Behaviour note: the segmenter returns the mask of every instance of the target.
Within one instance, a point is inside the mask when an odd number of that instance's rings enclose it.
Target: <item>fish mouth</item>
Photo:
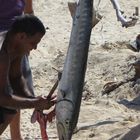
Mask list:
[[[57,129],[59,140],[71,140],[72,134],[73,134],[72,127],[73,129],[72,125],[73,126],[71,121],[72,121],[73,112],[74,112],[73,110],[74,106],[73,102],[71,100],[64,98],[66,99],[62,99],[58,101],[57,102],[57,103],[56,110],[58,110],[57,108],[59,108],[59,110],[60,111],[56,111],[56,115],[57,125]]]
[[[59,140],[66,140],[66,135],[65,128],[62,123],[59,122],[57,126],[58,128]]]
[[[57,125],[58,134],[59,138],[59,140],[71,140],[72,134],[72,132],[68,129],[66,127],[62,122],[59,122]]]

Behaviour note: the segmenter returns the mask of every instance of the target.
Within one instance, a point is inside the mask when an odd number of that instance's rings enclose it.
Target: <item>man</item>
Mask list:
[[[20,16],[25,13],[29,14],[33,14],[34,13],[33,11],[32,0],[0,0],[0,33],[1,39],[4,39],[6,33],[9,29],[11,25],[17,16]],[[11,123],[10,124],[11,139],[14,140],[22,140],[20,130],[20,109],[16,114]],[[32,76],[29,64],[28,58],[28,54],[26,54],[22,59],[22,68],[23,74],[27,81],[27,84],[30,89],[32,93],[32,96],[34,96],[33,85],[32,80]],[[3,40],[0,40],[0,47],[1,45],[1,44]]]
[[[8,31],[5,38],[0,51],[0,134],[2,134],[5,129],[6,129],[7,125],[11,122],[13,117],[14,117],[17,110],[20,109],[32,108],[39,109],[48,109],[55,104],[56,101],[54,96],[50,98],[44,97],[33,97],[31,90],[30,90],[26,80],[24,76],[23,75],[21,62],[22,62],[23,57],[33,49],[36,49],[38,44],[45,33],[45,28],[40,20],[36,17],[32,15],[23,15],[16,18],[16,19],[11,26]]]
[[[11,139],[14,140],[22,140],[22,138],[20,130],[20,109],[17,114],[16,112],[16,114],[11,123],[10,122],[10,127]],[[27,79],[27,83],[29,88],[32,93],[33,97],[34,95],[33,84],[32,79],[32,75],[30,67],[28,58],[28,54],[27,54],[23,57],[22,62],[22,69],[24,77]],[[21,15],[17,15],[18,11],[21,10],[21,14],[23,14],[24,11],[24,14],[34,14],[33,6],[32,4],[32,0],[19,0],[14,4],[15,8],[17,4],[18,7],[19,3],[23,3],[21,4],[21,8],[19,8],[19,10],[16,12],[15,13],[13,16],[19,16]]]

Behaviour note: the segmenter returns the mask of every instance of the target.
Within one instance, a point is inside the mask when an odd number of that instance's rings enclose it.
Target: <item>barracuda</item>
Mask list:
[[[74,18],[73,23],[70,40],[65,62],[61,79],[59,83],[56,108],[56,119],[58,134],[59,140],[71,140],[74,128],[75,128],[78,120],[81,102],[83,87],[86,69],[88,54],[89,44],[92,26],[92,10],[93,0],[80,0],[76,10],[76,13]]]

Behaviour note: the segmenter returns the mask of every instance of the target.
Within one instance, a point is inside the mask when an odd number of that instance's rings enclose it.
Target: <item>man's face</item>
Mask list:
[[[26,54],[30,52],[32,50],[37,48],[37,45],[40,41],[43,36],[41,33],[36,33],[35,35],[31,36],[29,36],[24,33],[23,35],[22,33],[22,35],[19,42],[19,48],[18,46],[19,50],[19,52],[18,50],[19,54]]]

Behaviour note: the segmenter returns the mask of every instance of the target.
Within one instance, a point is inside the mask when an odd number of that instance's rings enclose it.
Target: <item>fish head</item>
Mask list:
[[[57,102],[56,109],[56,121],[58,134],[59,140],[71,140],[72,135],[75,127],[74,118],[74,108],[72,102],[69,100],[63,99],[65,100],[61,100]]]

